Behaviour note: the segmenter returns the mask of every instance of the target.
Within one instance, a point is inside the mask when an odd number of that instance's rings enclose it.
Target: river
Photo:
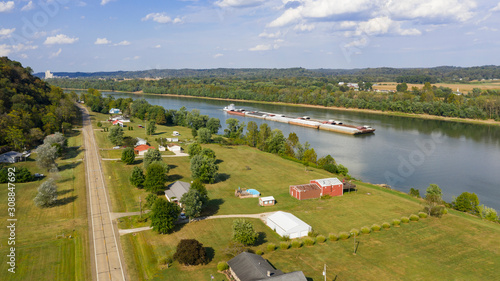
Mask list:
[[[201,113],[220,119],[224,128],[227,118],[236,118],[244,122],[253,121],[259,124],[266,122],[273,129],[281,129],[286,138],[290,132],[295,132],[301,143],[308,141],[320,157],[329,154],[333,156],[337,162],[347,167],[352,176],[363,181],[377,184],[386,183],[395,189],[407,192],[412,188],[419,189],[422,196],[430,183],[438,184],[443,191],[443,198],[448,202],[465,191],[477,193],[481,203],[500,211],[500,126],[471,124],[366,113],[281,105],[240,102],[234,102],[237,108],[280,113],[290,116],[308,116],[312,118],[326,120],[330,119],[339,120],[346,124],[359,125],[369,125],[377,130],[374,134],[357,136],[348,135],[253,118],[229,115],[222,111],[223,107],[229,105],[227,101],[191,98],[104,92],[103,95],[111,95],[117,98],[121,97],[144,98],[151,104],[163,106],[167,109],[178,109],[184,105],[188,110],[199,109]]]

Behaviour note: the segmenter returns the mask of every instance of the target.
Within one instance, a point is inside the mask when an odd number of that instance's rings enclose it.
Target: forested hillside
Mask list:
[[[52,133],[71,129],[72,123],[77,116],[78,111],[74,104],[75,94],[72,99],[59,88],[48,84],[39,78],[32,75],[32,71],[29,67],[25,68],[19,62],[10,60],[6,57],[0,57],[0,132],[0,146],[10,146],[10,148],[19,150],[35,146],[47,135]]]

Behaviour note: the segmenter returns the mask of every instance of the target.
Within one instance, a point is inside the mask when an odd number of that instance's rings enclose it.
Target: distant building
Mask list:
[[[176,182],[169,186],[169,188],[165,191],[165,195],[168,201],[174,203],[178,204],[182,206],[180,202],[179,202],[183,195],[189,191],[191,186],[190,183],[180,181],[176,181]]]
[[[167,147],[168,150],[172,152],[182,152],[182,147],[176,144],[168,144]]]
[[[325,179],[311,180],[309,184],[293,185],[289,186],[289,191],[290,195],[300,200],[318,198],[325,195],[334,196],[339,196],[343,195],[344,185],[341,181],[336,178],[327,178]]]
[[[112,108],[109,110],[109,114],[121,114],[121,110],[116,108]]]
[[[173,131],[173,134],[171,135],[175,136],[179,136],[181,134],[177,131]]]
[[[268,196],[266,197],[260,197],[259,200],[259,205],[262,206],[274,206],[275,204],[275,198],[272,196]]]
[[[147,145],[139,145],[134,148],[134,152],[139,155],[143,155],[150,149],[155,149],[154,147]]]
[[[45,73],[45,79],[49,79],[54,78],[54,75],[49,71],[51,70],[47,70]]]
[[[146,145],[147,145],[147,141],[141,138],[136,137],[138,138],[136,138],[137,141],[135,145],[135,146]]]
[[[123,121],[119,120],[114,120],[112,124],[114,125],[118,125],[122,127],[124,126]]]
[[[284,273],[280,270],[276,269],[267,261],[259,255],[247,252],[243,252],[227,262],[229,266],[230,272],[234,280],[243,281],[307,281],[307,280],[302,271],[297,271],[289,273]]]
[[[269,216],[266,220],[266,224],[277,233],[281,236],[287,236],[292,239],[294,238],[298,238],[309,235],[307,234],[312,231],[312,227],[292,214],[285,212],[279,211]]]
[[[23,156],[23,154],[15,151],[9,151],[11,152],[7,152],[0,155],[0,163],[15,163],[22,160]]]

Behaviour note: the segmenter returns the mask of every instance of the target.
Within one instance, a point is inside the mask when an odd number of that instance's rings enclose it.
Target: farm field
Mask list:
[[[42,180],[16,184],[16,243],[17,269],[15,275],[7,271],[8,265],[4,262],[0,264],[0,280],[90,280],[90,266],[88,234],[86,191],[84,166],[81,160],[84,154],[82,148],[76,146],[82,145],[82,136],[80,131],[73,131],[73,135],[68,140],[69,147],[65,155],[58,160],[59,172],[49,174],[37,167],[35,160],[37,155],[33,154],[28,161],[9,165],[8,167],[26,167],[33,173],[43,173],[47,176]],[[41,183],[51,177],[55,179],[58,190],[58,198],[55,207],[40,209],[34,205],[33,200]],[[2,253],[7,254],[7,238],[9,234],[4,226],[0,232],[0,241],[2,241]],[[7,184],[0,184],[0,198],[1,202],[7,202]],[[0,219],[6,223],[7,213],[5,208],[0,214]]]
[[[458,88],[462,93],[471,91],[475,88],[479,88],[483,90],[493,89],[498,90],[500,89],[500,80],[493,80],[495,81],[490,81],[480,82],[482,81],[467,83],[469,84],[459,83],[436,83],[431,85],[438,87],[446,87],[450,88],[455,92]],[[375,90],[395,90],[398,83],[394,82],[381,82],[376,84],[378,85],[372,87]],[[425,85],[422,84],[407,84],[410,91],[412,87],[416,87],[420,89]]]

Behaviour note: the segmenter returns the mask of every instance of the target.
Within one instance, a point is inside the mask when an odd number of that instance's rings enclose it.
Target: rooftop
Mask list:
[[[315,180],[321,187],[328,186],[336,185],[340,185],[343,183],[337,178],[326,178],[324,179],[319,179]]]
[[[272,221],[282,229],[287,232],[294,232],[296,228],[297,228],[301,229],[305,227],[310,227],[309,225],[292,214],[286,212],[278,211],[268,217],[268,220]]]
[[[304,184],[300,185],[291,185],[293,186],[299,191],[306,191],[317,190],[320,188],[315,184]]]

